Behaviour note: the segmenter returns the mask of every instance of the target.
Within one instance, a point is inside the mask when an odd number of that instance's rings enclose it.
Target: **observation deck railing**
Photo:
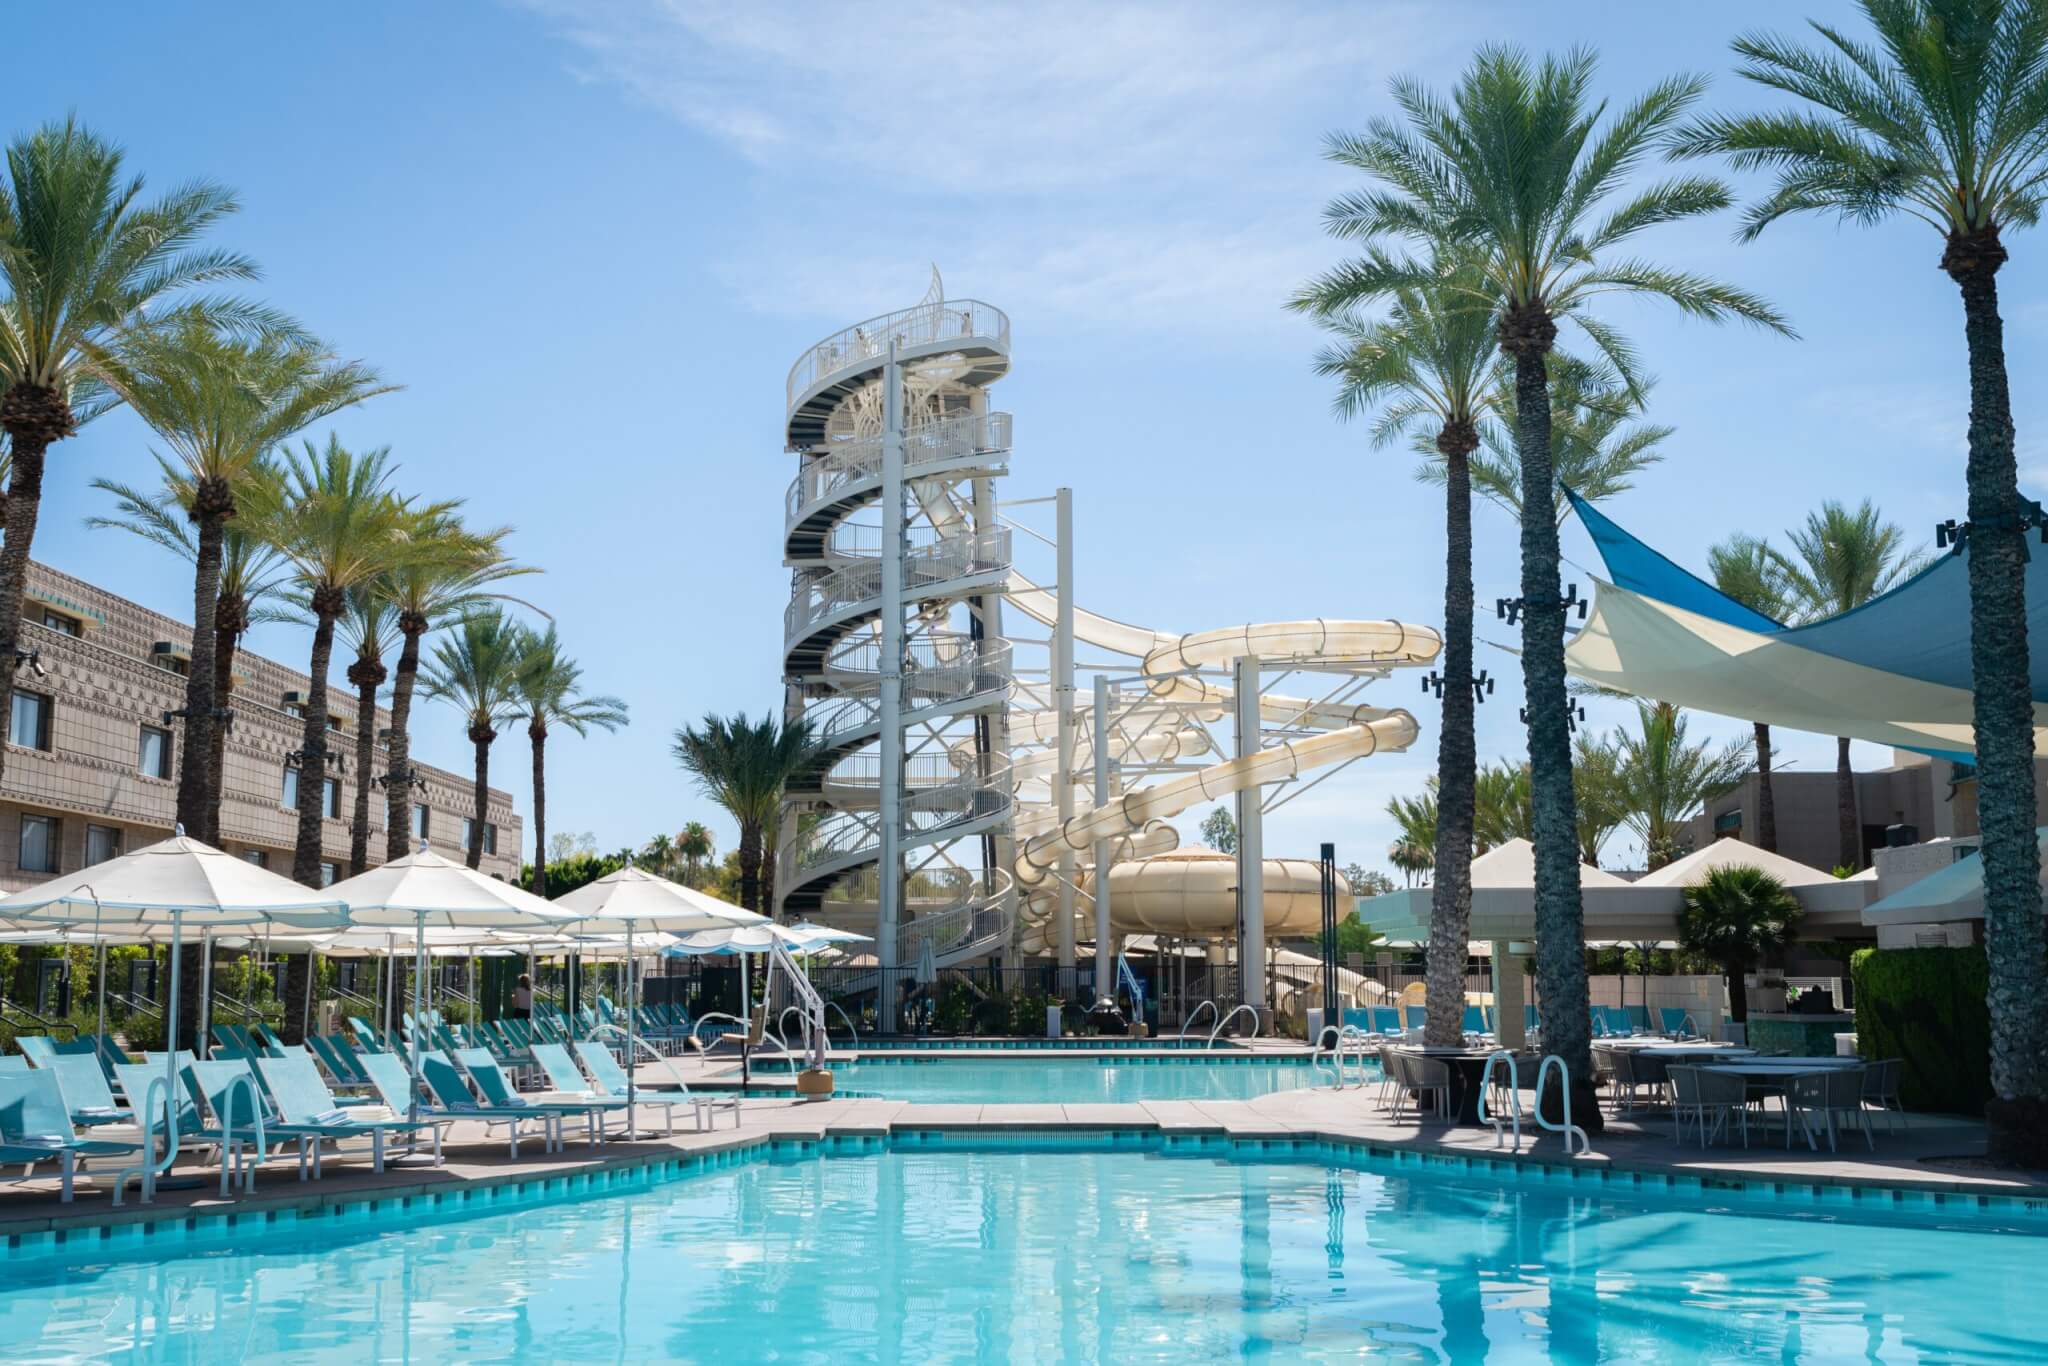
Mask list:
[[[881,478],[882,442],[878,435],[831,444],[825,454],[805,460],[785,495],[788,524],[794,527],[820,505],[836,498],[842,490]],[[915,478],[920,469],[989,452],[1007,452],[1011,447],[1012,416],[1006,412],[967,414],[918,427],[905,433],[905,477]]]
[[[886,358],[891,340],[902,350],[957,340],[987,339],[1006,354],[1009,348],[1010,324],[1002,310],[978,300],[947,300],[923,303],[859,322],[830,336],[805,351],[793,365],[786,382],[786,407],[793,413],[801,396],[832,375],[877,364]]]
[[[1006,571],[1011,561],[1010,531],[1006,528],[988,528],[944,538],[908,551],[902,560],[905,596],[915,596],[955,580]],[[882,565],[879,558],[848,564],[807,582],[799,582],[785,614],[785,643],[793,643],[816,624],[880,597]]]

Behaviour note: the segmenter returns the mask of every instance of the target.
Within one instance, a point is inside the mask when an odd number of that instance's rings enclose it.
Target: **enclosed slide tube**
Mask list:
[[[1100,808],[1080,814],[1024,844],[1016,863],[1017,882],[1024,888],[1036,887],[1046,879],[1064,851],[1078,854],[1098,841],[1124,837],[1200,802],[1217,800],[1244,790],[1292,779],[1307,771],[1350,761],[1385,750],[1405,750],[1419,735],[1415,717],[1401,710],[1367,724],[1287,742],[1128,793]]]

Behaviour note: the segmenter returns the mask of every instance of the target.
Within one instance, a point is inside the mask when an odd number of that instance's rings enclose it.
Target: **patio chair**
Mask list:
[[[27,1058],[32,1067],[42,1068],[58,1055],[56,1041],[47,1035],[24,1035],[17,1035],[15,1041],[23,1056]]]
[[[0,1166],[23,1165],[26,1177],[37,1163],[54,1158],[59,1164],[61,1203],[73,1202],[75,1174],[83,1163],[97,1157],[127,1157],[140,1150],[136,1143],[79,1139],[74,1132],[55,1073],[39,1070],[0,1077]]]
[[[308,1035],[307,1043],[313,1055],[338,1085],[363,1085],[368,1083],[355,1053],[340,1036]]]
[[[1658,1011],[1659,1029],[1665,1034],[1674,1038],[1683,1038],[1691,1015],[1684,1007],[1659,1007]]]
[[[1648,1060],[1637,1057],[1633,1050],[1609,1048],[1595,1050],[1596,1062],[1611,1080],[1610,1107],[1612,1113],[1620,1114],[1633,1112],[1637,1108],[1639,1087],[1646,1084],[1639,1066]]]
[[[1461,1023],[1461,1031],[1468,1035],[1477,1035],[1487,1033],[1488,1029],[1485,1013],[1480,1007],[1468,1005],[1464,1008]]]
[[[1420,1122],[1420,1101],[1424,1096],[1430,1098],[1433,1113],[1440,1118],[1448,1114],[1451,1074],[1449,1065],[1440,1059],[1433,1059],[1391,1049],[1389,1055],[1396,1063],[1398,1092],[1392,1118],[1399,1119],[1412,1096],[1417,1102],[1416,1117]]]
[[[256,1069],[267,1082],[281,1118],[288,1124],[316,1131],[324,1139],[338,1145],[345,1139],[366,1137],[371,1140],[373,1173],[384,1172],[386,1136],[393,1133],[416,1134],[423,1128],[433,1134],[435,1163],[440,1166],[439,1131],[432,1123],[401,1118],[384,1120],[353,1116],[341,1108],[322,1080],[309,1057],[257,1058]],[[321,1174],[320,1148],[317,1143],[313,1146],[313,1174],[317,1180]]]
[[[613,1100],[592,1089],[588,1080],[577,1067],[567,1047],[560,1044],[543,1043],[534,1045],[533,1055],[554,1100],[583,1100],[594,1105],[602,1105],[608,1112],[625,1109],[624,1100]]]
[[[1741,1077],[1703,1071],[1696,1066],[1672,1065],[1666,1069],[1673,1091],[1674,1143],[1682,1143],[1688,1121],[1694,1126],[1703,1149],[1733,1118],[1739,1127],[1744,1147],[1748,1146],[1747,1121],[1748,1117],[1747,1086]]]
[[[1870,1063],[1864,1068],[1862,1098],[1865,1105],[1886,1116],[1888,1134],[1896,1132],[1903,1114],[1900,1091],[1903,1069],[1903,1059],[1893,1058]]]
[[[433,1118],[474,1120],[485,1124],[487,1130],[502,1126],[507,1130],[510,1156],[517,1159],[522,1125],[540,1124],[545,1152],[556,1152],[561,1146],[562,1115],[558,1112],[521,1106],[500,1107],[478,1099],[452,1060],[443,1054],[430,1052],[420,1058],[420,1079],[435,1102]],[[365,1067],[375,1069],[385,1066],[374,1058],[365,1058]],[[387,1074],[387,1084],[396,1083]],[[401,1068],[405,1065],[394,1057]]]
[[[586,1101],[553,1101],[520,1096],[486,1050],[466,1049],[455,1054],[455,1059],[476,1083],[483,1100],[491,1107],[502,1111],[522,1109],[554,1113],[561,1116],[581,1114],[585,1117],[588,1140],[591,1145],[601,1147],[604,1141],[603,1115],[612,1107],[605,1104]],[[557,1142],[561,1141],[558,1127]]]
[[[21,1054],[0,1055],[0,1076],[23,1075],[31,1070],[28,1058]]]
[[[238,1176],[245,1191],[254,1191],[256,1167],[265,1159],[265,1149],[272,1143],[295,1142],[299,1150],[298,1180],[307,1181],[320,1138],[317,1132],[278,1121],[255,1084],[255,1073],[246,1060],[209,1060],[192,1062],[188,1069],[212,1116],[211,1130],[220,1138],[221,1194],[228,1194],[230,1170]]]

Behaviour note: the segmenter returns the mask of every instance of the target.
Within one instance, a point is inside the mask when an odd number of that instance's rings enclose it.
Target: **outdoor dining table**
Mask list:
[[[1638,1054],[1668,1059],[1695,1058],[1717,1058],[1746,1059],[1755,1056],[1755,1050],[1738,1045],[1702,1042],[1698,1043],[1673,1043],[1655,1044],[1632,1050]]]
[[[1772,1094],[1785,1094],[1788,1083],[1795,1078],[1838,1070],[1860,1068],[1866,1065],[1861,1057],[1825,1056],[1792,1057],[1791,1056],[1749,1058],[1726,1063],[1704,1064],[1700,1070],[1742,1077],[1749,1091],[1760,1097]],[[1792,1114],[1789,1105],[1784,1114],[1787,1149],[1792,1145]],[[1818,1148],[1815,1137],[1809,1129],[1807,1136],[1810,1147]]]

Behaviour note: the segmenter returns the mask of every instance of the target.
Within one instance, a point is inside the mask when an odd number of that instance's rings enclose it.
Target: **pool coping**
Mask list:
[[[1517,1179],[1634,1193],[1741,1195],[1781,1203],[1878,1215],[1952,1211],[1976,1217],[2007,1217],[2048,1228],[2048,1187],[2031,1186],[2018,1193],[1990,1191],[1954,1178],[1890,1179],[1839,1174],[1744,1176],[1724,1170],[1659,1166],[1593,1154],[1571,1159],[1554,1152],[1469,1149],[1438,1143],[1424,1130],[1409,1142],[1299,1126],[1172,1124],[1146,1120],[938,1120],[902,1114],[880,1123],[849,1117],[798,1130],[767,1125],[679,1147],[659,1141],[626,1154],[596,1156],[572,1169],[523,1170],[515,1165],[471,1176],[330,1192],[299,1182],[218,1205],[132,1206],[0,1221],[0,1263],[11,1257],[63,1258],[133,1249],[177,1227],[182,1238],[213,1231],[303,1224],[312,1219],[373,1215],[382,1207],[410,1210],[420,1200],[435,1208],[531,1196],[622,1188],[620,1175],[671,1167],[677,1177],[734,1160],[816,1150],[839,1140],[869,1140],[926,1149],[944,1146],[946,1136],[1013,1140],[1028,1135],[1048,1139],[1159,1139],[1161,1152],[1195,1155],[1221,1142],[1235,1153],[1310,1155],[1321,1147],[1363,1160],[1452,1171],[1513,1171]]]

